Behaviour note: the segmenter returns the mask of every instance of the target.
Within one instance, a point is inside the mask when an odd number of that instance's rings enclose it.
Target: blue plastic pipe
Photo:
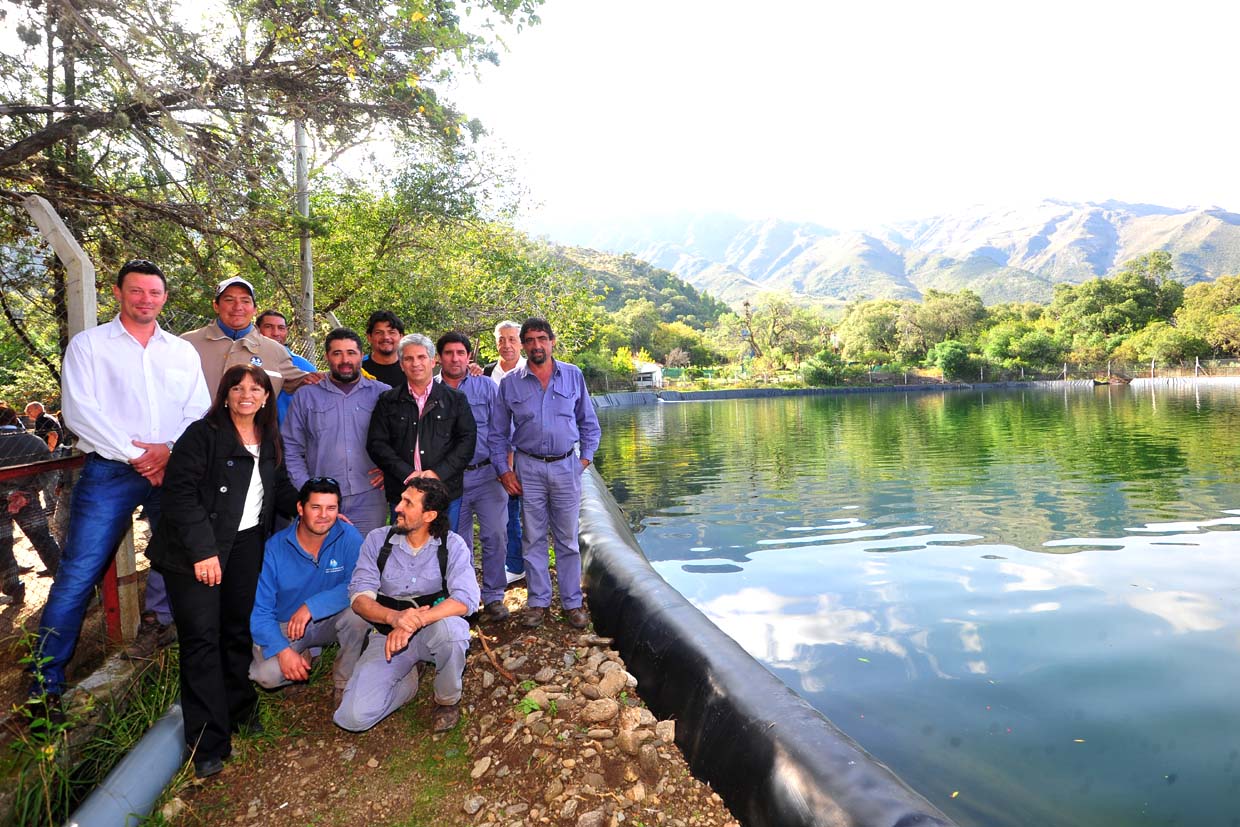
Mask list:
[[[130,827],[148,816],[164,790],[184,763],[185,743],[181,705],[177,699],[70,817],[65,827]]]

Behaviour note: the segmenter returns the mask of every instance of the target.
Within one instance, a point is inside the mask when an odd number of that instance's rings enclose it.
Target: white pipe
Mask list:
[[[69,818],[65,827],[125,827],[148,816],[159,797],[185,762],[185,745],[182,709],[178,698],[168,709]]]

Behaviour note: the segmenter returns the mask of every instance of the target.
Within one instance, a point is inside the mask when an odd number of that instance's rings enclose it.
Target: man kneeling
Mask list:
[[[480,593],[473,567],[471,550],[463,539],[449,530],[447,489],[434,478],[413,478],[403,493],[395,511],[395,525],[370,531],[364,543],[349,588],[352,609],[375,626],[333,719],[338,726],[350,731],[366,731],[411,699],[418,690],[418,662],[429,661],[435,664],[433,730],[442,733],[458,722],[463,673],[469,640],[469,625],[464,617],[477,611]]]
[[[352,525],[338,520],[341,492],[335,479],[320,477],[308,480],[300,490],[297,521],[268,538],[251,617],[251,629],[254,646],[249,678],[268,690],[310,677],[311,658],[309,649],[335,643],[341,644],[333,666],[337,702],[353,671],[370,625],[349,608],[348,585],[362,545],[362,536]]]

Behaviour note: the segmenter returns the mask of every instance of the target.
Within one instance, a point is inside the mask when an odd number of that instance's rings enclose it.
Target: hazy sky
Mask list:
[[[500,67],[484,71],[481,84],[462,84],[453,99],[484,122],[521,172],[534,200],[543,204],[526,222],[536,230],[569,221],[604,219],[610,215],[707,209],[821,222],[840,229],[936,213],[976,203],[1018,204],[1045,198],[1143,201],[1175,206],[1216,204],[1240,210],[1234,146],[1239,116],[1234,102],[1236,10],[1223,2],[931,2],[767,0],[761,4],[711,0],[547,0],[541,24],[511,37]]]

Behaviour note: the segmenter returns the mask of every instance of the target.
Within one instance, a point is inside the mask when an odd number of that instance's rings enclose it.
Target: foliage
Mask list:
[[[946,379],[962,379],[974,376],[974,363],[970,355],[968,347],[964,343],[954,340],[947,340],[934,345],[927,354],[927,362],[940,369]]]
[[[1115,357],[1124,361],[1146,362],[1153,360],[1163,363],[1180,363],[1209,355],[1212,346],[1205,340],[1160,320],[1150,324],[1124,341],[1114,352]]]
[[[800,371],[802,379],[807,385],[820,387],[840,384],[848,372],[847,366],[838,353],[826,348],[802,363]]]

